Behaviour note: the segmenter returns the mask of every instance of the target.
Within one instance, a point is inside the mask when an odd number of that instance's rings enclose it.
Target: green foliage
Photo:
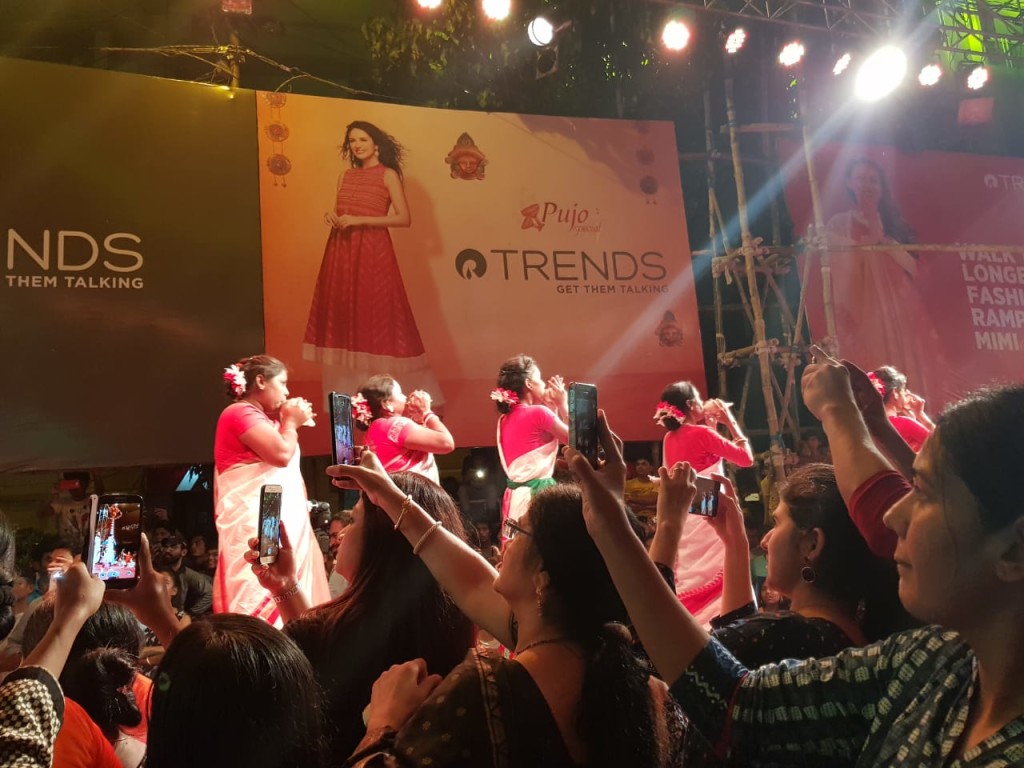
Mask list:
[[[453,108],[617,117],[676,117],[682,104],[695,94],[698,109],[703,78],[686,77],[695,70],[690,52],[682,57],[664,53],[658,39],[665,16],[664,7],[641,0],[563,0],[549,18],[556,26],[568,21],[557,40],[557,71],[546,77],[538,77],[538,50],[527,41],[526,23],[539,11],[536,6],[528,13],[522,9],[500,24],[485,20],[478,9],[478,0],[446,0],[442,8],[429,13],[417,13],[407,5],[398,6],[389,14],[373,18],[362,27],[369,45],[375,82],[381,90],[411,102]]]

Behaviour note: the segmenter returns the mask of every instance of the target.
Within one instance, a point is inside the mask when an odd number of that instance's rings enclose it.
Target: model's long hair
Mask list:
[[[852,178],[853,174],[858,166],[865,166],[873,169],[879,178],[881,193],[878,206],[878,211],[883,227],[884,234],[899,243],[913,243],[916,237],[912,229],[903,217],[894,199],[884,171],[878,163],[866,158],[860,158],[852,161],[847,165],[845,176],[848,183]],[[851,189],[847,188],[848,193],[852,201],[856,204],[856,198]]]
[[[399,178],[403,178],[402,165],[404,161],[405,153],[404,147],[392,136],[373,124],[365,121],[353,121],[346,128],[345,139],[340,152],[354,167],[362,168],[362,161],[352,156],[349,141],[351,132],[357,129],[366,132],[372,139],[378,150],[378,159],[381,164],[393,170],[398,174]]]

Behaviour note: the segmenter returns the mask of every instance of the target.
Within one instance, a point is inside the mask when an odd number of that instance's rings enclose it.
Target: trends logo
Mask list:
[[[469,280],[475,277],[483,278],[487,270],[487,260],[481,252],[473,249],[465,249],[458,254],[456,258],[455,265],[457,271],[462,278]]]
[[[1024,192],[1024,176],[1004,174],[990,174],[984,176],[984,184],[988,189],[993,190],[1001,189],[1008,191]]]

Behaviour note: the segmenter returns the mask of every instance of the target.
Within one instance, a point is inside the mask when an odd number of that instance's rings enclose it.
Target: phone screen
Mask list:
[[[720,485],[708,477],[696,476],[696,492],[690,506],[689,513],[695,515],[706,517],[716,517],[718,510]]]
[[[282,489],[280,485],[264,485],[261,490],[259,526],[259,548],[260,562],[265,564],[276,561],[280,545],[280,532]]]
[[[119,588],[132,585],[138,578],[138,554],[141,543],[143,498],[137,495],[116,494],[99,496],[95,508],[95,517],[91,524],[90,561],[89,565],[91,573],[106,582],[107,586]]]
[[[334,464],[355,464],[354,458],[353,437],[353,427],[351,405],[351,398],[347,395],[335,392],[331,392],[329,396],[329,407],[331,416],[332,434],[332,456]]]
[[[587,458],[592,464],[596,465],[598,457],[597,390],[596,386],[591,384],[571,383],[568,390],[569,444]]]

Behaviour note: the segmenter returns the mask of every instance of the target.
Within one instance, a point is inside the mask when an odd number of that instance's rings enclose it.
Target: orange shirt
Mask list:
[[[54,744],[53,768],[123,768],[113,748],[82,707],[70,699],[65,697],[65,711],[63,723]]]

